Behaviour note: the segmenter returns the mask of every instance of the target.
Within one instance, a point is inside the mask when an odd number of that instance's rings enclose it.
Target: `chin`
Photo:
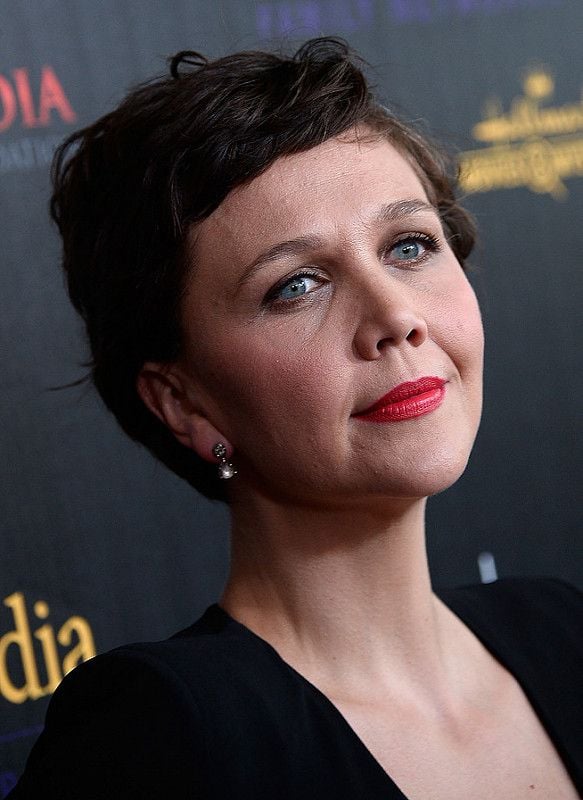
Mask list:
[[[428,497],[438,494],[448,489],[458,481],[465,471],[468,459],[466,459],[464,464],[455,468],[453,467],[447,470],[443,470],[441,474],[433,476],[433,478],[426,481],[423,487],[423,492],[421,496]]]
[[[391,496],[415,497],[420,498],[432,496],[444,491],[457,482],[466,469],[472,448],[465,445],[457,449],[443,450],[430,454],[424,453],[422,459],[409,459],[407,464],[403,464],[402,473],[398,476],[394,476],[387,488]]]

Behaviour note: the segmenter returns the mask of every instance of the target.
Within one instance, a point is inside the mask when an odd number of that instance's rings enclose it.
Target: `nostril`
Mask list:
[[[402,309],[394,305],[384,307],[384,318],[379,320],[375,319],[365,318],[358,327],[355,340],[356,351],[363,357],[369,359],[377,359],[391,348],[405,345],[416,348],[422,345],[428,336],[428,328],[423,316],[413,312],[406,308]],[[382,333],[387,335],[378,336]]]
[[[410,329],[405,337],[405,341],[406,341],[413,346],[417,347],[421,345],[426,339],[428,334],[427,327],[423,322],[419,322],[421,323]]]
[[[382,352],[386,345],[395,344],[399,344],[399,342],[407,341],[414,345],[419,334],[418,328],[412,327],[407,334],[381,338],[377,343],[376,347],[378,352]]]

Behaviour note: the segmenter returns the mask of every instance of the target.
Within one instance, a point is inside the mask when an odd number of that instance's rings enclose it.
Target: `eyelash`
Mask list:
[[[277,295],[287,286],[295,281],[305,278],[309,278],[323,282],[322,274],[317,271],[308,269],[303,269],[278,283],[269,291],[265,297],[264,302],[265,306],[276,306],[279,304],[288,308],[301,301],[303,296],[289,300],[278,300]]]
[[[419,232],[414,232],[399,236],[383,249],[381,254],[383,258],[396,247],[401,244],[412,241],[421,243],[426,247],[426,251],[419,256],[409,261],[404,259],[401,263],[411,263],[418,264],[423,262],[430,254],[440,252],[442,248],[440,241],[436,236]],[[321,274],[314,270],[304,269],[283,280],[270,289],[264,299],[264,305],[275,307],[279,305],[283,308],[290,309],[300,302],[305,302],[302,295],[294,299],[278,300],[277,295],[287,286],[293,282],[305,278],[323,281]]]
[[[410,241],[419,242],[426,247],[426,252],[414,259],[408,263],[418,263],[423,262],[430,253],[436,253],[441,251],[441,245],[440,241],[435,235],[418,232],[403,234],[393,241],[383,250],[383,256],[399,245]]]

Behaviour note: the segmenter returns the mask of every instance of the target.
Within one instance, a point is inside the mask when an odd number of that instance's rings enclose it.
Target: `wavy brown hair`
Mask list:
[[[192,51],[180,52],[170,59],[170,74],[139,85],[113,111],[69,137],[56,151],[52,172],[54,188],[50,210],[63,239],[63,264],[72,303],[85,321],[91,352],[91,376],[104,402],[130,437],[144,444],[162,462],[206,496],[225,500],[224,483],[218,480],[215,468],[176,441],[170,431],[144,406],[136,390],[137,376],[146,361],[170,363],[180,357],[182,342],[180,307],[189,270],[196,267],[187,258],[186,237],[189,228],[210,215],[233,188],[257,177],[279,157],[305,151],[357,126],[387,138],[409,161],[421,179],[429,199],[438,210],[453,251],[462,265],[473,247],[475,232],[471,217],[457,204],[448,159],[427,137],[383,107],[372,94],[363,71],[363,62],[341,39],[323,38],[310,40],[291,56],[262,52],[241,52],[211,61]]]

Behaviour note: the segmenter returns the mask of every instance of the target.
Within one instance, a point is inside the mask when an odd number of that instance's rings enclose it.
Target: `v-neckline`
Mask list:
[[[269,652],[271,656],[315,697],[328,716],[334,718],[339,725],[344,729],[347,739],[351,741],[354,748],[360,752],[364,760],[368,762],[369,767],[376,775],[377,780],[383,784],[387,784],[387,790],[391,790],[392,794],[387,796],[387,800],[409,800],[365,744],[336,705],[320,689],[286,661],[279,653],[273,645],[242,623],[235,619],[218,604],[214,604],[211,609],[221,615],[230,626],[235,626],[247,636],[253,639]]]
[[[387,800],[392,796],[396,800],[410,800],[376,758],[339,709],[320,689],[286,661],[272,645],[245,625],[234,618],[217,603],[210,608],[222,616],[231,626],[235,626],[270,652],[273,658],[309,691],[319,702],[329,716],[335,719],[345,732],[347,739],[351,741],[355,750],[359,751],[380,782],[386,784],[386,791],[391,791],[393,795],[387,795]],[[576,790],[581,791],[562,754],[566,748],[549,723],[545,710],[539,703],[527,680],[508,655],[502,652],[484,631],[483,626],[469,613],[463,597],[456,595],[456,589],[434,590],[439,598],[447,607],[474,635],[496,661],[514,678],[524,693],[534,713],[547,735]]]

